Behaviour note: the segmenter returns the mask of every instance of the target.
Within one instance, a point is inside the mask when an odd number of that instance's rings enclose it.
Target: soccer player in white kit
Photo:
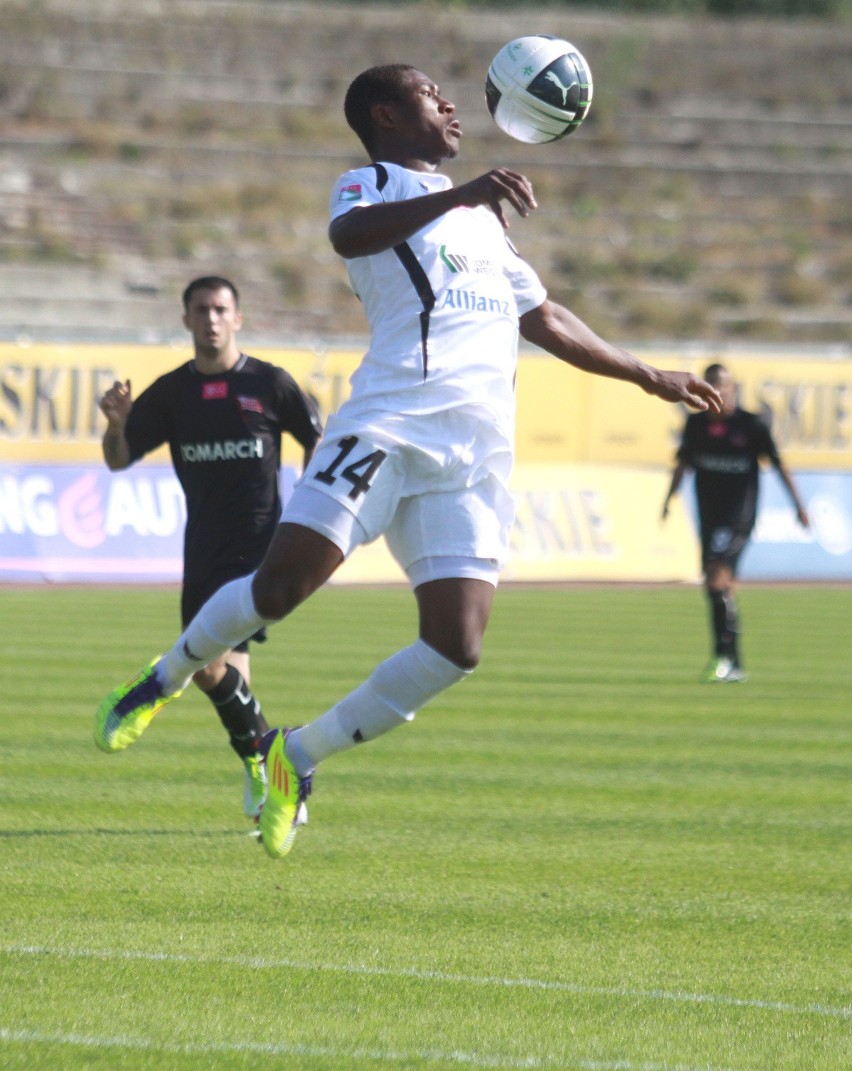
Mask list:
[[[461,131],[453,106],[429,77],[406,64],[365,70],[348,88],[344,111],[373,163],[343,174],[331,193],[330,241],[345,262],[370,326],[370,346],[351,381],[351,396],[328,422],[323,438],[286,508],[265,559],[254,575],[226,584],[204,606],[171,649],[105,698],[95,718],[95,738],[132,743],[164,704],[178,695],[199,667],[261,628],[284,617],[324,583],[355,548],[382,535],[412,584],[419,611],[419,638],[377,666],[365,682],[327,711],[299,729],[273,729],[264,739],[269,789],[259,820],[261,840],[272,857],[286,854],[303,819],[314,770],[322,760],[410,721],[418,709],[476,668],[514,515],[509,482],[514,450],[514,389],[518,335],[585,371],[628,381],[667,401],[718,411],[721,401],[715,389],[693,374],[658,370],[598,337],[568,310],[550,301],[538,277],[507,241],[504,202],[524,217],[537,206],[529,180],[516,172],[498,168],[456,188],[437,168],[457,155]]]

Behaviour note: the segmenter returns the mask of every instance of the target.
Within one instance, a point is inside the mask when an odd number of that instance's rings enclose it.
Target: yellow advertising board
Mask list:
[[[96,402],[115,379],[130,379],[136,395],[158,376],[191,357],[189,346],[147,345],[76,345],[0,343],[0,458],[22,462],[99,462],[103,420]],[[517,380],[518,413],[517,455],[520,462],[584,462],[605,464],[669,466],[687,411],[658,401],[631,385],[581,373],[542,353],[522,355]],[[741,403],[747,408],[764,412],[787,462],[793,469],[852,470],[852,360],[833,360],[828,357],[793,358],[781,351],[775,354],[726,352],[722,358],[741,384]],[[360,359],[359,350],[247,347],[255,355],[282,365],[316,398],[324,415],[334,410],[348,394],[348,379]],[[660,349],[641,353],[644,359],[657,366],[701,371],[712,358],[690,356]],[[285,461],[296,463],[300,451],[285,441]]]
[[[134,397],[159,376],[191,358],[190,346],[146,345],[79,345],[33,344],[24,346],[0,343],[0,458],[16,461],[69,462],[101,461],[100,441],[105,426],[97,401],[115,380],[130,380]],[[304,389],[316,398],[324,414],[334,410],[348,393],[348,380],[360,357],[360,353],[336,350],[250,348],[256,357],[284,366]],[[284,438],[284,462],[296,463],[301,456],[301,448]],[[149,456],[150,461],[166,461],[168,451],[164,448]]]
[[[675,503],[665,524],[659,518],[669,479],[664,472],[630,467],[578,464],[519,463],[512,482],[516,505],[516,519],[511,538],[511,557],[504,575],[506,580],[583,580],[625,581],[640,578],[651,581],[693,580],[698,578],[698,554],[694,533],[680,499]]]
[[[525,355],[520,364],[517,385],[518,404],[517,455],[520,461],[584,461],[609,464],[667,465],[672,461],[688,411],[685,407],[667,405],[628,384],[584,374],[543,355]],[[740,385],[740,405],[764,415],[790,468],[808,470],[852,470],[852,359],[832,359],[828,356],[795,358],[782,351],[771,353],[728,352],[719,356],[688,357],[663,349],[641,352],[642,359],[658,367],[700,372],[715,359],[727,366]]]
[[[512,486],[516,504],[516,521],[512,532],[510,559],[502,577],[507,581],[692,581],[698,579],[698,549],[695,535],[680,497],[673,503],[671,513],[664,525],[660,520],[661,505],[669,482],[664,472],[616,466],[574,464],[520,463],[514,472]],[[359,548],[335,575],[335,582],[369,582],[406,581],[381,539],[366,547]]]

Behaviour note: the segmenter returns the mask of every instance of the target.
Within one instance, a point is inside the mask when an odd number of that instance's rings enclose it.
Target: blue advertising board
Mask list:
[[[761,474],[756,525],[739,565],[738,574],[741,580],[770,581],[824,581],[852,579],[852,475],[838,472],[796,473],[794,479],[811,521],[808,529],[800,525],[786,489],[775,471],[770,470]],[[691,473],[684,479],[682,492],[696,531],[696,553],[698,553],[697,518]]]
[[[182,549],[185,509],[182,491],[170,465],[145,464],[114,474],[100,464],[60,465],[22,464],[0,466],[0,582],[100,582],[109,583],[178,582],[182,574]],[[780,479],[771,470],[762,476],[757,526],[741,562],[740,577],[745,580],[852,580],[852,475],[838,472],[802,473],[795,477],[813,523],[807,531],[799,525]],[[507,574],[522,579],[569,579],[564,562],[551,555],[536,562],[512,562]],[[584,559],[575,547],[570,562],[584,579],[606,579],[609,573],[597,573],[594,558]],[[287,499],[297,476],[294,467],[282,468],[282,496]],[[642,555],[633,563],[636,575],[621,579],[655,579],[644,571]],[[513,545],[522,542],[525,513],[521,507]],[[689,510],[694,510],[692,487],[685,481],[682,494]],[[605,476],[583,475],[591,495]],[[551,478],[558,493],[560,469],[554,465],[552,477],[540,476],[546,485]],[[668,475],[659,470],[660,501]],[[388,570],[382,565],[374,577],[387,578]],[[403,579],[396,566],[389,575]],[[368,580],[374,575],[368,571],[357,579]],[[694,547],[697,572],[698,540]]]
[[[797,489],[806,506],[811,524],[809,529],[804,529],[798,522],[784,486],[775,472],[771,471],[762,475],[757,521],[751,542],[743,556],[740,573],[743,580],[852,580],[852,475],[838,472],[796,474]]]
[[[102,465],[24,465],[0,467],[0,580],[27,582],[173,582],[182,577],[183,532],[185,521],[185,498],[171,466],[143,465],[112,474]],[[295,480],[295,470],[285,467],[281,477],[282,494],[288,496]]]

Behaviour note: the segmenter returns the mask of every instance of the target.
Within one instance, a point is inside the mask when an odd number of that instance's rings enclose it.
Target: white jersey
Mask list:
[[[381,413],[414,416],[464,408],[495,426],[511,441],[514,431],[514,396],[519,316],[543,304],[547,294],[536,274],[508,242],[500,222],[488,207],[453,209],[390,250],[346,261],[352,287],[364,306],[370,329],[370,347],[351,379],[352,394],[339,413],[341,418],[375,417]],[[379,163],[347,172],[336,182],[331,195],[332,221],[357,207],[406,200],[451,188],[451,180],[443,174],[414,172],[392,163]]]

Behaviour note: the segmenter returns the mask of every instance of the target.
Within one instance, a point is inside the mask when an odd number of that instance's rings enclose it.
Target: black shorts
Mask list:
[[[721,563],[727,566],[735,576],[740,558],[750,538],[750,531],[743,531],[724,526],[703,529],[701,535],[702,567],[706,570],[707,565],[711,563]]]
[[[181,595],[181,610],[182,628],[186,627],[201,608],[218,589],[229,581],[225,579],[215,583],[202,583],[184,585]],[[233,650],[244,653],[249,651],[249,642],[252,640],[259,643],[267,642],[267,630],[263,626],[247,640],[235,646]],[[236,579],[239,577],[232,577],[229,579]]]

